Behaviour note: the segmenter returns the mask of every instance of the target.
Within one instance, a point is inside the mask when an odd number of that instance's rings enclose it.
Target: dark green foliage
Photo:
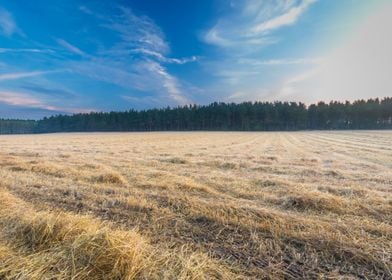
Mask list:
[[[0,120],[0,133],[30,133],[100,131],[180,131],[209,130],[260,131],[320,129],[392,129],[392,98],[385,98],[381,100],[377,99],[361,100],[350,103],[330,102],[329,104],[321,102],[306,107],[303,103],[289,102],[246,102],[239,104],[213,103],[206,106],[190,105],[174,108],[154,109],[138,111],[132,110],[124,112],[77,114],[71,116],[63,115],[54,116],[37,121]]]
[[[0,134],[21,134],[34,133],[36,128],[37,122],[32,120],[8,120],[0,119]]]

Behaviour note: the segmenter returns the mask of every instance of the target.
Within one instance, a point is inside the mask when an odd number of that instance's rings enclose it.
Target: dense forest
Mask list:
[[[238,104],[230,103],[213,103],[207,106],[191,105],[173,108],[153,109],[137,111],[133,110],[121,112],[94,112],[86,114],[64,115],[58,115],[36,121],[32,120],[0,120],[0,134],[30,133],[69,132],[114,131],[182,131],[205,130],[262,131],[291,130],[316,130],[339,129],[392,129],[392,98],[361,100],[353,102],[332,102],[328,103],[320,102],[306,107],[304,103],[288,102],[246,102]]]

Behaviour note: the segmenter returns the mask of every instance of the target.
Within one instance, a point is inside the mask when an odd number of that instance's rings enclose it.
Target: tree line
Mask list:
[[[0,134],[35,133],[68,132],[119,131],[183,131],[212,130],[225,131],[229,130],[236,131],[274,131],[281,130],[285,131],[302,130],[358,129],[392,129],[392,97],[381,99],[373,99],[341,102],[333,101],[329,103],[321,102],[307,106],[300,102],[244,102],[239,104],[215,102],[209,105],[189,105],[173,108],[152,109],[144,110],[132,110],[121,112],[97,112],[69,115],[57,115],[36,121],[32,120],[0,120]]]

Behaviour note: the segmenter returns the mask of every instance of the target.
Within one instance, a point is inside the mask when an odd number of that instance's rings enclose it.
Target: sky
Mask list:
[[[212,102],[271,101],[300,101],[308,104],[319,101],[346,100],[392,96],[392,0],[172,0],[168,1],[148,0],[114,0],[110,1],[88,0],[38,0],[34,1],[4,0],[0,2],[0,118],[38,119],[45,116],[95,111],[118,111],[193,104],[208,104]]]

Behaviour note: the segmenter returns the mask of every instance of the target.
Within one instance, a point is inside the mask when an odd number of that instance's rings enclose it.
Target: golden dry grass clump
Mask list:
[[[108,172],[108,173],[101,174],[95,177],[93,177],[93,181],[95,181],[99,183],[116,184],[121,185],[125,185],[126,183],[126,181],[120,174],[111,172],[113,173]]]
[[[219,268],[219,264],[208,259],[208,257],[201,254],[186,254],[183,249],[179,254],[174,254],[169,250],[163,253],[152,246],[137,232],[112,229],[109,224],[97,221],[94,217],[76,215],[62,212],[55,214],[47,212],[36,212],[30,207],[4,190],[0,190],[0,198],[4,207],[0,209],[0,225],[2,229],[0,237],[0,278],[11,279],[140,279],[169,279],[174,278],[183,279],[206,278],[209,274],[221,277],[230,274]]]
[[[392,131],[344,132],[254,133],[142,133],[62,134],[0,137],[0,279],[320,279],[392,279]]]

